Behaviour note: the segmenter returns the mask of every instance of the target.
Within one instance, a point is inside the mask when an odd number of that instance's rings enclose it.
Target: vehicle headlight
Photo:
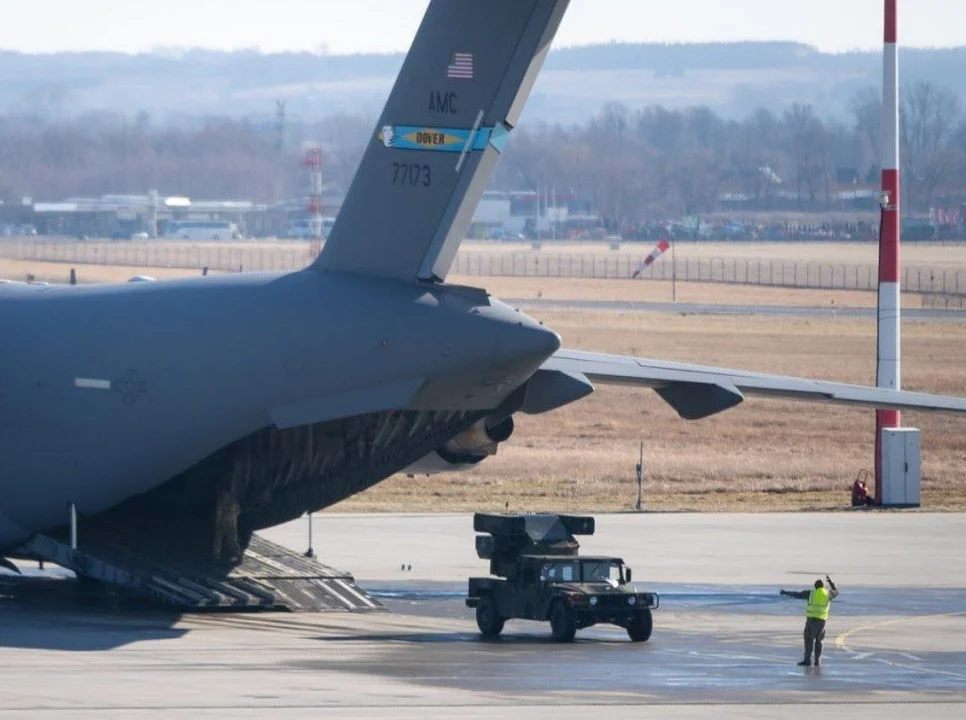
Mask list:
[[[592,596],[589,601],[591,606],[596,606],[598,603],[598,598],[594,596]]]
[[[628,599],[628,604],[632,606],[636,605],[637,599],[635,596],[630,596]]]

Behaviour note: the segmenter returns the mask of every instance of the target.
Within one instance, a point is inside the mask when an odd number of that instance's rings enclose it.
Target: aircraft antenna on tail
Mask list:
[[[878,287],[876,387],[894,390],[900,390],[900,286],[899,281],[901,224],[900,217],[899,97],[898,64],[898,31],[897,0],[885,0],[883,76],[883,120],[881,218],[879,242],[879,280]],[[875,436],[875,488],[876,500],[881,503],[883,495],[883,473],[882,440],[883,430],[900,427],[900,412],[896,410],[877,410]]]

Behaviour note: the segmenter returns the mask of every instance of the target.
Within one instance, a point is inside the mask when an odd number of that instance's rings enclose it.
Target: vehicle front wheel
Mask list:
[[[485,595],[479,598],[476,610],[476,620],[481,634],[485,637],[496,637],[501,633],[504,627],[505,620],[499,613],[494,599],[490,595]]]
[[[558,601],[552,606],[550,617],[551,630],[553,639],[559,642],[573,642],[576,631],[576,618],[574,613],[563,601]]]
[[[650,610],[646,609],[635,614],[627,628],[627,632],[630,639],[635,642],[643,642],[648,640],[652,634],[653,624],[652,614]]]

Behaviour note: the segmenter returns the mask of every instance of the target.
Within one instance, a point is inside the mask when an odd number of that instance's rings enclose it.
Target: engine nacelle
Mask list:
[[[512,416],[493,424],[491,418],[485,418],[479,421],[462,433],[406,468],[402,472],[411,477],[417,475],[425,475],[466,470],[478,464],[488,456],[496,454],[498,446],[512,435],[514,425]]]

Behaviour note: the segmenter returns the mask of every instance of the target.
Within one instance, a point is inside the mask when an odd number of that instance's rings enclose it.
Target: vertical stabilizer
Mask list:
[[[521,113],[569,0],[432,0],[384,109],[328,239],[314,267],[321,270],[353,272],[410,280],[441,281],[446,277],[494,167]]]

